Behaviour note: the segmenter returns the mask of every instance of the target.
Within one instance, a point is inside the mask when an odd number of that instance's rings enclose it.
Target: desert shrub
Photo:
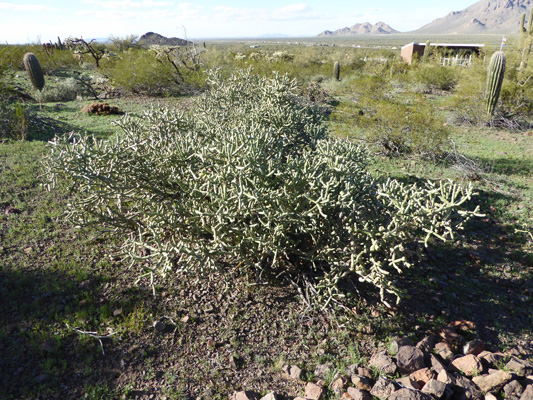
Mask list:
[[[34,90],[33,93],[34,97],[40,102],[52,102],[71,101],[76,99],[78,94],[81,93],[82,89],[79,84],[77,79],[73,78],[67,78],[51,84],[47,84],[42,91],[38,91]]]
[[[363,111],[356,117],[355,125],[365,131],[367,140],[376,146],[378,152],[389,155],[395,155],[411,153],[432,157],[442,152],[448,143],[449,129],[446,125],[446,121],[422,98],[416,97],[409,99],[389,97],[381,99],[361,98],[359,104]]]
[[[30,119],[27,111],[21,102],[0,101],[0,140],[4,139],[19,140],[24,140],[28,133],[29,123]]]
[[[418,64],[417,68],[411,69],[412,78],[413,82],[426,86],[430,90],[435,90],[435,89],[447,91],[452,90],[457,82],[457,68],[450,66],[444,66],[432,64]]]
[[[67,179],[79,196],[70,207],[67,217],[75,224],[95,224],[105,229],[112,229],[123,238],[123,252],[132,265],[142,268],[147,276],[181,270],[203,275],[213,268],[226,268],[230,265],[255,273],[257,279],[304,279],[318,293],[312,297],[324,307],[342,295],[338,284],[350,275],[379,287],[382,300],[386,302],[389,295],[401,295],[394,281],[418,249],[416,242],[426,243],[433,237],[445,239],[453,236],[454,228],[460,227],[461,216],[467,217],[473,213],[460,210],[472,193],[471,188],[464,189],[451,182],[429,183],[425,186],[407,185],[388,179],[376,181],[366,170],[366,151],[362,146],[329,137],[320,114],[295,96],[296,83],[287,76],[260,77],[248,71],[238,71],[226,81],[214,73],[209,79],[210,90],[202,96],[194,110],[189,115],[168,109],[148,111],[141,117],[126,115],[119,124],[123,132],[111,140],[101,141],[78,134],[62,139],[58,138],[50,145],[51,153],[43,163],[50,188],[59,179]]]
[[[131,49],[121,54],[119,59],[114,62],[109,64],[105,71],[112,84],[121,88],[128,92],[138,94],[161,95],[173,93],[178,91],[179,83],[175,80],[174,72],[171,65],[156,59],[153,54],[146,50],[135,50]]]

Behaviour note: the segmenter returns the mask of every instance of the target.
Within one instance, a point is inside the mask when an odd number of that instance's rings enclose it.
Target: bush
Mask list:
[[[0,139],[24,140],[28,134],[29,120],[27,113],[23,105],[19,102],[0,101]]]
[[[198,275],[230,264],[272,281],[284,276],[290,279],[305,276],[318,294],[313,298],[325,306],[342,295],[338,284],[348,276],[355,275],[379,288],[384,303],[389,294],[401,295],[393,282],[418,249],[417,242],[427,243],[431,237],[448,238],[461,223],[461,218],[474,214],[459,209],[472,195],[471,188],[463,189],[451,182],[429,183],[423,187],[405,185],[393,180],[375,181],[366,170],[366,153],[364,148],[351,142],[329,137],[318,111],[295,97],[296,83],[287,77],[261,78],[248,71],[239,71],[225,81],[215,74],[209,78],[210,91],[203,95],[191,115],[167,109],[150,111],[138,118],[127,115],[119,122],[123,132],[112,140],[102,141],[76,134],[64,139],[57,138],[43,164],[49,188],[59,179],[68,179],[79,196],[72,204],[68,217],[74,224],[96,224],[104,228],[112,228],[124,238],[123,249],[125,257],[151,275],[180,269]]]
[[[453,89],[458,80],[456,67],[436,65],[421,64],[416,68],[411,69],[412,78],[413,82],[426,86],[430,90],[439,89],[437,90],[449,91]]]
[[[82,88],[79,86],[78,81],[74,78],[68,78],[55,83],[47,84],[42,91],[33,90],[34,97],[40,102],[51,102],[72,101],[76,99],[78,94],[82,93]]]
[[[448,143],[449,130],[444,119],[434,112],[433,108],[422,98],[407,99],[391,98],[384,98],[379,100],[362,98],[359,103],[365,112],[356,117],[356,125],[365,131],[367,140],[377,146],[377,150],[387,155],[395,155],[413,153],[425,156],[434,156],[442,152]]]
[[[179,85],[175,78],[173,69],[170,64],[163,63],[155,58],[149,51],[132,49],[121,54],[119,59],[114,62],[109,64],[109,68],[104,69],[106,73],[113,85],[117,86],[129,92],[137,94],[162,95],[177,92]]]

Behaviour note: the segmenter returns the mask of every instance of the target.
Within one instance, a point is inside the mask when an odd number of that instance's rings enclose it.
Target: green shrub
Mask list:
[[[179,83],[175,80],[174,72],[171,65],[156,59],[153,54],[146,50],[137,50],[131,49],[121,54],[119,59],[105,67],[105,73],[109,78],[113,85],[117,86],[128,92],[138,94],[161,95],[173,93],[178,91]]]
[[[425,156],[433,156],[442,152],[447,144],[450,132],[444,119],[437,114],[430,104],[422,98],[415,97],[411,99],[407,98],[392,98],[372,99],[362,98],[358,103],[365,112],[357,116],[355,124],[365,132],[367,140],[378,147],[378,151],[388,155],[395,155],[413,153]]]
[[[384,303],[390,295],[401,295],[394,281],[417,250],[416,241],[426,243],[431,237],[450,238],[462,219],[473,214],[459,209],[472,195],[471,188],[464,189],[451,182],[429,183],[424,187],[404,185],[394,180],[375,181],[366,170],[366,153],[364,148],[351,142],[329,137],[319,112],[295,97],[296,83],[287,76],[263,78],[246,71],[239,71],[225,81],[213,73],[208,81],[210,88],[189,115],[168,109],[148,111],[141,117],[125,116],[120,123],[123,132],[112,140],[100,141],[77,134],[52,142],[50,155],[43,163],[49,188],[59,179],[68,179],[79,196],[68,211],[68,217],[74,224],[96,224],[105,229],[112,229],[123,238],[123,252],[132,265],[142,268],[147,275],[182,270],[198,275],[230,264],[272,281],[284,276],[291,279],[305,275],[318,294],[313,298],[325,307],[333,300],[342,296],[338,283],[348,276],[354,275],[378,287]]]
[[[67,78],[56,83],[47,85],[41,92],[34,91],[34,95],[36,99],[40,102],[52,102],[71,101],[76,99],[78,94],[81,93],[82,89],[79,85],[77,79],[73,78]]]
[[[0,101],[0,139],[23,140],[25,139],[28,133],[29,118],[23,105],[19,102]]]
[[[411,69],[412,78],[413,82],[421,84],[425,86],[430,90],[438,89],[439,90],[449,91],[453,89],[457,82],[457,68],[449,66],[434,65],[428,64],[419,64],[417,68]]]

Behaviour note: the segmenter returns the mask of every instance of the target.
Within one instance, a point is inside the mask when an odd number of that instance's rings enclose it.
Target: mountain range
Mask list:
[[[435,34],[476,34],[491,33],[510,34],[518,32],[521,17],[524,13],[529,14],[533,6],[533,0],[482,0],[461,11],[453,11],[441,18],[435,20],[410,33]],[[318,37],[337,36],[348,36],[366,34],[381,34],[400,33],[381,21],[373,25],[367,22],[333,31],[325,31],[319,34]]]

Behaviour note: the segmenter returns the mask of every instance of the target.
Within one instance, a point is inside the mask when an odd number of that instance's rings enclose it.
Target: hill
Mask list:
[[[367,22],[355,24],[351,27],[347,27],[333,31],[327,30],[316,36],[320,37],[343,36],[350,36],[372,34],[386,34],[397,33],[399,32],[392,28],[387,24],[383,22],[379,22],[373,25]]]
[[[139,42],[140,45],[150,46],[151,45],[156,45],[179,46],[185,46],[193,43],[184,39],[174,37],[168,38],[159,34],[152,32],[148,32],[140,37]]]
[[[493,33],[511,34],[518,32],[521,16],[524,13],[529,13],[533,6],[533,0],[482,0],[461,11],[453,11],[444,17],[437,19],[426,25],[410,33],[437,34],[470,34]]]

